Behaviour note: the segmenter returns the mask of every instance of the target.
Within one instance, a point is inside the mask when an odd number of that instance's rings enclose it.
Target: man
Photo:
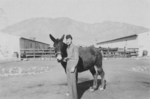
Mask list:
[[[67,57],[65,58],[64,59],[65,62],[67,62],[67,69],[66,67],[67,71],[66,69],[67,73],[67,78],[69,93],[69,98],[72,99],[78,99],[77,88],[77,81],[76,77],[77,73],[77,67],[76,67],[78,63],[79,59],[79,56],[78,47],[76,46],[72,43],[72,39],[73,39],[71,35],[66,35],[66,44],[68,45],[67,50]]]

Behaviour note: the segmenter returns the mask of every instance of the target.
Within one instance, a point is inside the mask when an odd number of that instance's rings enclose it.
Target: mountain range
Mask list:
[[[92,24],[81,22],[65,17],[61,17],[59,18],[33,18],[25,20],[21,22],[17,23],[2,30],[1,30],[2,32],[27,38],[31,38],[35,37],[37,41],[39,41],[52,44],[52,42],[49,37],[49,34],[51,34],[55,37],[60,39],[63,34],[70,34],[73,36],[74,42],[75,44],[80,45],[86,45],[86,46],[95,44],[97,40],[99,42],[113,39],[117,38],[145,32],[148,32],[149,30],[150,29],[139,26],[134,25],[125,23],[108,21],[105,21],[101,23],[96,23]]]

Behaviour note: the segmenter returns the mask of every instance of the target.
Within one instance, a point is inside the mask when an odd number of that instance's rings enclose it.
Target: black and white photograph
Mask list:
[[[150,24],[150,0],[0,0],[0,99],[150,99]]]

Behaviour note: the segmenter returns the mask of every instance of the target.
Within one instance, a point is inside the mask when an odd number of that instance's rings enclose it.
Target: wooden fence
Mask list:
[[[122,48],[100,48],[101,53],[102,51],[103,57],[127,57],[138,56],[138,48],[130,48],[126,49]],[[55,53],[54,48],[49,48],[51,49],[21,49],[21,58],[55,58]]]
[[[46,58],[55,57],[55,53],[54,48],[49,48],[51,49],[21,49],[21,58],[37,58],[41,57]]]
[[[126,48],[128,49],[120,48],[100,48],[101,51],[104,57],[127,57],[138,56],[138,48]]]

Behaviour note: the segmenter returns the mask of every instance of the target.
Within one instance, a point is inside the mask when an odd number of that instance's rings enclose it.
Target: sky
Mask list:
[[[0,29],[4,28],[27,19],[41,17],[49,18],[66,17],[79,21],[87,23],[99,23],[105,21],[114,21],[127,23],[135,25],[142,26],[150,28],[150,0],[0,0]]]

